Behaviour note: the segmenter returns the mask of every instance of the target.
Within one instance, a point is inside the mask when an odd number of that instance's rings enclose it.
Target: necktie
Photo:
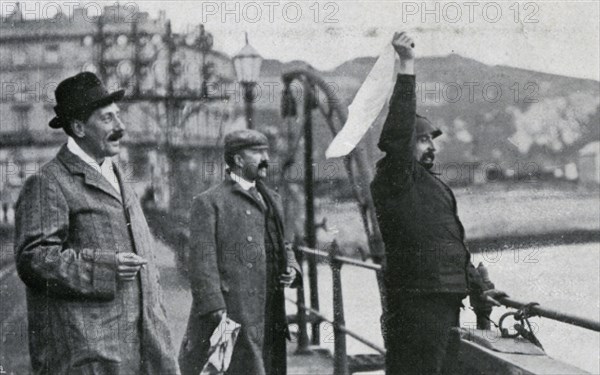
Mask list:
[[[248,191],[257,202],[263,210],[266,210],[266,205],[261,195],[256,188],[257,187],[251,187]]]

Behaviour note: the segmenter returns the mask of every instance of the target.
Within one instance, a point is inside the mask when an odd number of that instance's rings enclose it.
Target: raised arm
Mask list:
[[[416,107],[414,66],[414,54],[412,46],[414,44],[411,38],[403,33],[396,33],[392,43],[400,59],[400,64],[399,71],[389,107],[389,112],[383,127],[378,147],[394,160],[403,164],[411,164],[413,157],[413,149],[415,142],[415,129]]]
[[[28,287],[41,292],[68,297],[109,300],[115,297],[117,283],[117,261],[115,252],[99,249],[73,249],[68,246],[67,238],[69,231],[69,210],[65,199],[54,178],[41,174],[36,174],[26,181],[16,206],[15,253],[17,269],[22,280]]]

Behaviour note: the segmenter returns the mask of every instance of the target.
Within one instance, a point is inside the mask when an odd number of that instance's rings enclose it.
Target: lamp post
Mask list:
[[[248,129],[254,129],[253,120],[253,112],[252,103],[254,99],[253,91],[259,77],[262,62],[262,58],[254,48],[248,43],[248,36],[246,32],[245,36],[246,44],[233,58],[233,62],[237,77],[243,88],[243,92],[245,104],[245,112]]]

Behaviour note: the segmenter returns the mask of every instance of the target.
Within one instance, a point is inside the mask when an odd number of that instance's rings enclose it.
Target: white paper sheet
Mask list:
[[[210,341],[209,358],[207,362],[200,373],[200,375],[220,375],[225,373],[230,365],[235,345],[241,326],[240,324],[228,318],[226,312],[223,316],[221,321],[211,336]]]
[[[360,88],[349,108],[348,119],[341,130],[331,143],[326,151],[326,158],[342,157],[350,153],[356,146],[368,130],[372,125],[386,103],[390,98],[392,93],[394,81],[395,51],[391,43],[387,43],[372,69]]]

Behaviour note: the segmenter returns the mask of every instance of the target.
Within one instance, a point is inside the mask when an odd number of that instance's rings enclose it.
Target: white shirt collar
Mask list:
[[[113,169],[113,164],[111,158],[106,157],[100,166],[95,159],[85,152],[76,142],[72,137],[68,137],[67,146],[68,150],[75,155],[81,159],[87,164],[102,175],[120,195],[121,191],[117,177]]]
[[[236,182],[241,185],[241,186],[244,190],[248,191],[250,188],[255,187],[255,181],[251,182],[236,174],[230,171],[230,175],[232,179]]]
[[[96,170],[100,170],[101,164],[98,164],[97,161],[84,151],[76,142],[73,138],[69,136],[68,138],[67,145],[68,150],[80,158],[85,162],[91,166]],[[106,157],[102,163],[102,166],[106,160]]]

